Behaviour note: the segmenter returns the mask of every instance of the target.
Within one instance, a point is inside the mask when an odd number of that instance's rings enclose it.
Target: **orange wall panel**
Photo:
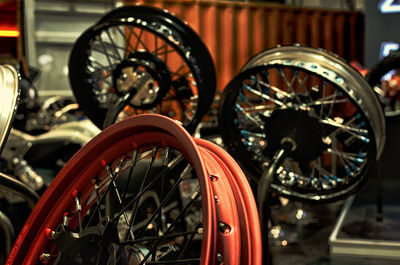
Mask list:
[[[254,55],[258,52],[264,49],[265,44],[265,36],[266,28],[264,18],[265,17],[259,10],[254,8],[250,8],[248,13],[249,17],[248,31],[249,43],[249,57],[253,56]]]
[[[234,73],[238,71],[240,67],[246,63],[250,56],[249,54],[250,40],[252,37],[248,29],[249,21],[249,9],[234,8],[233,19],[233,36],[234,34],[233,43],[233,55]]]
[[[295,30],[294,28],[295,34],[295,38],[297,43],[304,45],[307,45],[305,44],[309,42],[307,41],[308,33],[308,20],[307,13],[302,11],[299,11],[295,16],[295,26],[294,24]]]
[[[217,21],[216,25],[217,29],[217,58],[216,63],[217,73],[217,83],[219,88],[223,87],[230,81],[231,77],[235,75],[235,64],[236,52],[233,48],[234,44],[233,41],[233,9],[229,7],[219,7],[217,11]]]
[[[346,19],[345,14],[337,14],[335,17],[335,22],[336,42],[336,52],[339,56],[343,57],[345,54],[344,50],[345,50],[344,32],[345,22]]]
[[[215,25],[216,25],[217,21],[217,15],[216,17],[217,7],[214,5],[210,5],[206,6],[200,6],[199,13],[199,18],[203,21],[208,21],[208,23],[199,23],[199,30],[198,32],[201,37],[202,35],[202,39],[206,39],[208,40],[206,44],[209,50],[214,61],[215,63],[217,56],[217,29]]]
[[[259,32],[256,28],[255,34],[265,34],[264,37],[264,41],[265,39],[263,50],[267,48],[273,47],[277,45],[281,41],[279,37],[280,33],[279,10],[277,9],[272,9],[268,10],[264,10],[263,14],[265,21],[265,25],[264,32]],[[260,51],[255,51],[258,52]]]
[[[196,31],[207,46],[215,63],[218,89],[222,90],[231,79],[237,74],[241,67],[250,57],[263,50],[281,44],[291,44],[298,43],[309,46],[323,48],[336,53],[349,60],[354,58],[363,63],[363,38],[364,18],[362,14],[355,12],[347,12],[295,7],[259,2],[259,3],[198,0],[126,0],[125,4],[130,5],[138,3],[163,8],[168,10],[187,23]]]

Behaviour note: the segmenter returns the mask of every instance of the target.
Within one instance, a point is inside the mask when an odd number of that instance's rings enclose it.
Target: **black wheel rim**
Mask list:
[[[212,101],[215,90],[215,77],[214,68],[211,57],[205,46],[191,29],[172,15],[164,11],[149,7],[137,6],[133,7],[117,9],[105,16],[100,22],[83,33],[77,41],[71,53],[69,65],[71,86],[78,101],[91,120],[98,126],[102,127],[108,111],[123,93],[115,88],[115,68],[120,73],[122,64],[135,59],[137,64],[142,68],[130,70],[132,74],[142,75],[146,74],[147,84],[156,87],[163,87],[162,92],[157,95],[159,103],[151,109],[146,104],[132,109],[126,116],[150,112],[166,115],[182,122],[184,126],[189,132],[193,132],[203,116],[207,111]],[[156,73],[161,67],[163,70],[161,82],[149,69]],[[132,86],[139,86],[139,91],[142,86],[136,82]],[[143,56],[144,52],[148,56]]]

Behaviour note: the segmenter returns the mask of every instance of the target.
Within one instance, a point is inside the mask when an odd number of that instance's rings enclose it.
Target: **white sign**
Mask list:
[[[390,42],[384,42],[381,44],[380,55],[380,59],[381,59],[389,55],[390,52],[394,50],[398,50],[400,46],[399,45],[398,43]]]
[[[396,1],[398,3],[394,3],[395,1],[396,0],[381,0],[379,4],[378,5],[378,9],[383,13],[395,13],[400,12],[400,5],[399,1]]]

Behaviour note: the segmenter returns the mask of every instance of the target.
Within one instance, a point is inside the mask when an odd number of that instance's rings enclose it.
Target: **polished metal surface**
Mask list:
[[[385,117],[379,100],[365,79],[353,68],[342,59],[335,55],[326,51],[326,50],[294,45],[292,46],[279,46],[275,48],[269,49],[257,55],[247,62],[241,71],[257,66],[266,65],[283,65],[287,66],[300,67],[308,71],[324,77],[343,89],[360,107],[369,121],[373,130],[375,136],[377,155],[377,160],[381,156],[385,142]]]
[[[0,65],[0,96],[1,100],[0,109],[0,152],[1,152],[9,132],[13,118],[17,105],[19,93],[18,79],[18,75],[16,69],[9,65]]]

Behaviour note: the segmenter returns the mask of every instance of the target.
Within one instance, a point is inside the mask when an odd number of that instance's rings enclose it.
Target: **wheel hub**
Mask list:
[[[61,224],[57,227],[54,239],[56,246],[60,252],[55,263],[56,265],[72,264],[74,265],[83,264],[91,265],[100,264],[108,265],[106,264],[128,264],[126,263],[116,263],[117,252],[120,252],[118,233],[117,228],[108,220],[104,220],[96,226],[89,227],[78,233],[74,232],[67,226]],[[115,261],[110,263],[107,261]]]
[[[144,259],[152,260],[152,255],[149,255],[149,249],[143,244],[135,244],[131,245],[121,244],[118,233],[118,229],[108,218],[95,226],[89,227],[78,233],[74,232],[67,226],[60,224],[57,229],[54,238],[55,244],[60,252],[55,263],[57,265],[95,265],[99,264],[104,265],[138,265],[142,263]],[[154,251],[154,260],[164,260],[172,257],[176,257],[179,252],[179,248],[172,244],[162,244]]]
[[[296,147],[288,156],[302,163],[307,163],[319,157],[329,146],[329,139],[325,130],[317,118],[310,110],[283,109],[274,111],[270,117],[261,116],[261,118],[265,123],[264,129],[266,133],[266,139],[268,143],[267,147],[264,151],[266,156],[271,157],[280,149],[283,142],[289,139],[295,143]]]
[[[134,52],[130,54],[129,58],[119,63],[113,72],[113,86],[117,95],[121,96],[127,93],[133,93],[133,97],[130,101],[130,105],[136,108],[147,109],[153,108],[160,103],[170,88],[171,84],[171,79],[169,70],[163,61],[153,54],[146,52]]]

